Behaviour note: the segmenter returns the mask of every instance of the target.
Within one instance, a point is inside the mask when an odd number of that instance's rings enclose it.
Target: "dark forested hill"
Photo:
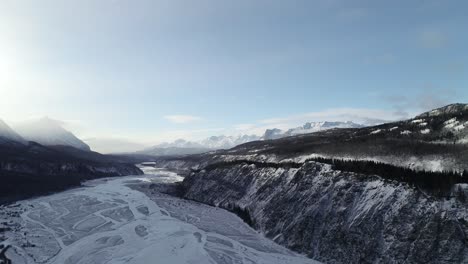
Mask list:
[[[26,143],[19,143],[9,142],[6,144],[0,144],[0,203],[28,197],[80,185],[81,181],[101,177],[139,174],[143,173],[136,166],[110,156],[102,155],[98,153],[86,151],[67,146],[58,146],[46,147],[37,143],[32,142]]]

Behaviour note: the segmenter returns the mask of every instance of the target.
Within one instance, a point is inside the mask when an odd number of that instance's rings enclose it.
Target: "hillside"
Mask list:
[[[336,129],[273,140],[251,142],[228,150],[189,156],[159,158],[155,166],[170,168],[185,168],[186,177],[181,186],[182,197],[224,208],[236,213],[248,223],[278,243],[326,263],[468,263],[468,250],[466,238],[468,234],[468,147],[465,143],[468,117],[467,105],[455,104],[424,113],[412,119],[370,127],[349,129]]]
[[[23,138],[29,141],[33,141],[46,146],[53,146],[58,145],[71,146],[82,150],[89,151],[90,147],[85,143],[69,131],[63,128],[62,122],[45,117],[40,119],[35,120],[31,120],[17,125],[14,128]]]
[[[62,190],[66,188],[77,186],[84,180],[102,177],[143,174],[140,170],[132,164],[121,159],[92,152],[85,151],[71,147],[46,147],[35,142],[31,142],[27,144],[0,144],[0,192],[0,203],[17,200],[54,191]]]

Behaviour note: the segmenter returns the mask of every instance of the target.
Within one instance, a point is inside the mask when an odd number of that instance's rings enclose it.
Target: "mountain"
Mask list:
[[[172,142],[167,142],[159,144],[153,147],[160,148],[188,148],[186,149],[193,148],[206,148],[206,147],[199,143],[185,140],[183,139],[179,139]]]
[[[200,144],[205,147],[212,149],[229,149],[238,145],[257,140],[261,139],[258,136],[254,135],[226,136],[222,135],[220,136],[213,136],[201,141]]]
[[[145,149],[141,151],[137,151],[136,154],[141,154],[157,156],[188,155],[193,154],[197,154],[215,150],[230,149],[239,145],[254,141],[278,139],[286,137],[337,128],[360,128],[365,126],[363,125],[354,123],[350,121],[344,122],[332,122],[327,121],[323,122],[309,122],[300,127],[290,129],[285,131],[275,128],[266,130],[263,136],[251,135],[225,136],[226,135],[212,136],[197,142],[183,140],[182,138],[170,143],[163,143],[150,148]]]
[[[416,117],[417,118],[424,118],[441,116],[456,115],[465,115],[465,114],[468,110],[468,104],[457,103],[453,104],[452,104],[429,111],[421,114]]]
[[[13,128],[24,138],[29,141],[33,141],[41,144],[47,146],[60,145],[71,146],[83,150],[90,151],[90,147],[85,143],[76,137],[75,135],[63,128],[60,121],[50,119],[46,117],[40,119],[22,123]]]
[[[8,142],[9,143],[14,143],[12,144],[21,143],[26,143],[26,141],[17,133],[7,125],[4,121],[0,119],[0,143],[2,143],[4,144]]]
[[[140,155],[163,156],[170,156],[185,155],[196,154],[206,152],[212,150],[205,147],[198,143],[184,140],[185,139],[178,139],[177,141],[171,142],[162,143],[149,148],[144,149],[140,151],[135,152],[132,154]]]
[[[228,149],[244,143],[254,141],[260,138],[254,135],[230,136],[226,136],[222,135],[220,136],[213,136],[205,139],[198,142],[188,141],[183,139],[179,139],[173,142],[167,143],[162,143],[152,147],[139,151],[135,152],[135,154],[140,154],[156,156],[165,156],[186,155],[197,154],[219,149]]]
[[[202,148],[195,148],[175,147],[150,147],[152,148],[148,148],[141,151],[134,152],[133,154],[140,155],[161,156],[171,156],[186,155],[197,154],[207,152],[211,150],[212,149]]]
[[[229,150],[181,157],[160,157],[154,166],[170,168],[185,169],[186,175],[180,187],[182,197],[229,210],[237,214],[258,231],[282,245],[325,263],[468,263],[468,250],[466,236],[468,229],[468,148],[466,142],[468,131],[468,104],[453,104],[424,113],[411,119],[368,127],[334,129],[264,141],[249,142]]]
[[[267,140],[276,139],[291,136],[310,133],[331,129],[338,128],[360,128],[366,126],[349,121],[345,122],[333,122],[325,121],[323,122],[306,122],[303,126],[295,128],[290,129],[286,131],[283,131],[279,129],[267,129],[261,139]]]

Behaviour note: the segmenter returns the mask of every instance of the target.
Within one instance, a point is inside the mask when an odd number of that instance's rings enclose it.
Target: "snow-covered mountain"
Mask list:
[[[260,139],[260,137],[254,135],[250,135],[230,136],[220,135],[222,136],[214,136],[204,139],[200,141],[188,141],[183,139],[179,139],[173,142],[168,142],[159,144],[149,148],[136,152],[136,154],[142,154],[156,156],[163,156],[182,155],[197,154],[207,152],[212,150],[225,149],[229,149],[238,145]]]
[[[14,128],[21,136],[27,140],[36,142],[46,146],[59,145],[71,146],[79,149],[89,151],[90,147],[85,143],[78,138],[72,133],[63,128],[60,121],[54,120],[46,117],[36,120],[29,121],[17,125]]]
[[[12,141],[14,142],[25,143],[25,140],[9,126],[2,120],[0,118],[0,142],[4,142],[4,143],[8,141],[8,142]]]
[[[337,128],[361,128],[365,126],[365,125],[355,123],[350,121],[344,122],[339,121],[335,122],[324,121],[322,122],[307,122],[302,126],[290,129],[286,131],[281,130],[276,128],[272,129],[267,129],[262,137],[265,140],[276,139],[291,136],[310,133]]]
[[[154,147],[159,148],[203,148],[205,147],[201,144],[196,142],[184,140],[185,139],[178,139],[172,142],[165,142],[154,146]]]
[[[229,149],[245,143],[261,140],[267,140],[283,138],[285,137],[322,131],[337,128],[361,128],[366,126],[349,121],[345,122],[335,122],[325,121],[323,122],[308,122],[299,127],[289,129],[285,131],[275,128],[266,130],[262,136],[254,135],[246,135],[228,136],[224,135],[216,136],[212,136],[199,141],[188,141],[183,139],[179,139],[173,142],[159,144],[149,148],[136,152],[139,154],[144,154],[156,156],[173,155],[198,154],[212,150]]]
[[[253,135],[228,136],[220,135],[222,136],[213,136],[208,138],[201,141],[200,144],[208,148],[215,149],[228,149],[238,145],[253,141],[258,140],[261,138],[259,136]]]

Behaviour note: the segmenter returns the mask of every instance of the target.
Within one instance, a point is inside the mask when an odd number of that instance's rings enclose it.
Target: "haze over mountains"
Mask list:
[[[23,143],[25,142],[24,138],[23,138],[2,120],[0,118],[0,143],[2,143],[4,144],[8,142],[16,142]]]
[[[188,141],[183,139],[179,139],[173,142],[166,143],[162,143],[146,149],[136,152],[139,154],[146,154],[155,156],[176,155],[194,154],[206,152],[212,150],[225,149],[229,149],[245,143],[260,140],[269,140],[282,138],[286,137],[337,128],[358,128],[366,126],[349,121],[345,122],[331,122],[325,121],[323,122],[308,122],[299,127],[289,129],[285,131],[276,128],[268,129],[265,131],[263,135],[249,135],[227,136],[223,135],[217,136],[212,136],[199,141]]]
[[[85,143],[81,140],[77,138],[74,134],[64,129],[59,121],[45,117],[40,119],[24,122],[17,125],[14,128],[22,137],[29,141],[33,141],[47,146],[50,145],[62,145],[71,146],[86,151],[90,151],[90,147]]]
[[[99,149],[106,149],[105,153],[130,153],[138,149],[135,153],[152,155],[156,156],[190,154],[202,153],[207,151],[221,149],[228,149],[251,141],[276,139],[296,135],[337,128],[356,128],[366,126],[349,121],[345,122],[307,122],[302,126],[284,130],[274,128],[266,130],[263,135],[245,134],[234,136],[221,135],[213,136],[197,141],[191,141],[183,139],[179,139],[172,142],[166,142],[155,145],[151,147],[145,147],[144,144],[127,141],[123,139],[103,138],[87,138],[83,140],[79,138],[63,127],[63,122],[46,117],[21,122],[12,127],[0,120],[0,138],[6,139],[24,144],[28,141],[32,141],[47,146],[69,146],[86,151],[91,151],[90,144]]]

